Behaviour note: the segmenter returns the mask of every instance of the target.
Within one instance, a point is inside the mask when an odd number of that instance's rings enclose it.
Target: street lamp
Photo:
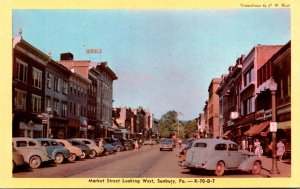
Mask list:
[[[279,170],[277,166],[276,153],[276,128],[275,130],[271,130],[270,128],[270,130],[272,133],[272,169],[270,170],[270,174],[280,174]],[[276,99],[275,99],[277,87],[277,83],[271,77],[271,80],[269,84],[269,90],[271,91],[272,101],[272,122],[275,123],[276,123]]]

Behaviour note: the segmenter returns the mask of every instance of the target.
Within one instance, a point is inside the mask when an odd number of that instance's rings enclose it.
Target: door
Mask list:
[[[228,144],[228,164],[227,168],[238,168],[242,160],[242,158],[241,154],[238,150],[238,145],[236,144]]]

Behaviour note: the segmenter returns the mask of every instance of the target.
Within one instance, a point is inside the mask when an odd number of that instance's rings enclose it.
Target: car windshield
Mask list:
[[[168,144],[173,142],[172,139],[162,139],[161,142],[163,144],[167,143]]]

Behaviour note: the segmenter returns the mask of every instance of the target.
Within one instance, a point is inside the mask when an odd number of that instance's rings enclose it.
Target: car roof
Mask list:
[[[228,140],[221,139],[209,138],[202,138],[200,139],[196,139],[194,142],[194,143],[199,142],[204,142],[208,144],[215,145],[220,143],[231,144],[236,144],[235,142]]]
[[[13,137],[13,141],[26,140],[35,140],[35,139],[27,137]]]

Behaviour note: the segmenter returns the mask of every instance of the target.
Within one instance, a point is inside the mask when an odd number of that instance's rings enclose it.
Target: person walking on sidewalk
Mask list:
[[[135,148],[135,150],[139,150],[139,147],[138,140],[135,140],[134,144]]]
[[[255,155],[258,155],[260,159],[262,154],[263,153],[261,145],[258,139],[256,139],[254,144],[255,152],[254,150]]]
[[[282,159],[283,154],[284,156],[285,150],[285,146],[282,142],[282,140],[278,140],[280,141],[277,143],[277,156],[279,157],[279,161],[283,160]]]

